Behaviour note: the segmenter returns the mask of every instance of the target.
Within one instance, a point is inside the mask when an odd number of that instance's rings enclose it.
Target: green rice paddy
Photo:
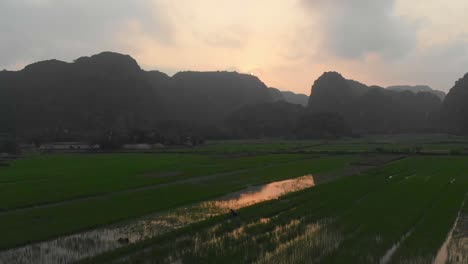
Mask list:
[[[82,261],[86,263],[343,263],[433,263],[443,247],[457,219],[468,215],[468,155],[450,155],[449,149],[465,147],[464,139],[442,138],[417,141],[406,138],[382,138],[362,140],[316,141],[267,141],[215,142],[193,149],[168,150],[163,153],[89,154],[55,154],[27,156],[0,170],[0,264],[2,259],[1,251],[116,224],[122,225],[148,215],[172,211],[204,201],[212,200],[249,187],[311,174],[315,179],[316,186],[275,199],[239,209],[237,217],[222,214],[168,232]],[[456,236],[462,242],[448,243],[447,263],[463,263],[468,257],[462,244],[464,239]],[[396,151],[373,151],[377,147],[391,149],[410,149],[420,145],[425,151],[395,155]],[[467,233],[462,225],[455,232]]]

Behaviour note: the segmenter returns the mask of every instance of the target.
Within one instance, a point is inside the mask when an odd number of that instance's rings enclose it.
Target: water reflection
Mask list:
[[[216,260],[218,256],[234,255],[242,258],[245,263],[265,264],[270,263],[280,264],[295,263],[319,263],[322,258],[338,248],[343,239],[340,233],[331,226],[333,219],[327,219],[309,222],[306,218],[294,219],[284,222],[275,216],[269,218],[255,219],[240,226],[216,225],[208,229],[177,238],[170,246],[171,251],[158,255],[157,262],[163,264],[186,263],[198,262],[203,263],[207,259]],[[138,256],[137,260],[145,259],[148,255]],[[262,228],[263,232],[257,232],[258,228]]]
[[[237,209],[258,203],[279,198],[279,197],[288,193],[298,191],[307,188],[315,186],[313,175],[308,175],[298,178],[275,182],[268,184],[258,188],[255,188],[237,193],[219,201],[214,202],[214,206],[221,208],[228,208]]]
[[[450,241],[448,245],[448,250],[447,255],[448,263],[454,263],[458,264],[468,263],[468,214],[460,214],[457,224],[454,230]]]
[[[141,219],[122,225],[108,227],[59,238],[49,241],[33,244],[23,247],[0,252],[0,264],[20,264],[33,263],[37,264],[70,263],[108,251],[114,250],[125,245],[148,239],[184,226],[201,221],[213,216],[225,213],[230,209],[237,209],[265,201],[279,198],[280,196],[314,186],[314,179],[311,174],[298,178],[270,183],[263,186],[251,188],[221,198],[215,201],[203,202],[192,206],[175,209],[169,212],[155,215]]]

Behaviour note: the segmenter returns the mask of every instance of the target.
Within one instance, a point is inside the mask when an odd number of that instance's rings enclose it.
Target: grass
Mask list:
[[[170,154],[116,154],[102,155],[71,154],[65,155],[36,156],[16,161],[13,166],[0,169],[0,210],[9,210],[34,205],[58,202],[71,199],[115,192],[145,186],[179,181],[184,179],[226,172],[284,163],[306,158],[302,155],[264,155],[228,158],[204,155]]]
[[[130,263],[171,263],[179,260],[186,263],[378,263],[394,245],[398,245],[389,259],[389,263],[430,263],[446,238],[460,209],[465,215],[468,211],[468,202],[461,208],[468,191],[468,156],[431,156],[430,154],[448,154],[454,149],[465,150],[468,143],[464,138],[439,135],[425,137],[407,136],[384,136],[332,141],[293,141],[259,140],[209,142],[206,146],[190,149],[171,149],[164,153],[140,154],[75,154],[31,156],[14,162],[11,167],[0,167],[0,250],[117,223],[124,223],[149,214],[173,211],[177,208],[212,199],[251,186],[315,173],[317,186],[270,201],[241,209],[237,218],[218,216],[85,261],[85,263],[112,263],[123,258]],[[351,164],[364,164],[374,158],[391,156],[377,154],[375,150],[381,148],[389,151],[421,147],[424,155],[415,155],[350,177],[343,177]]]
[[[178,155],[118,155],[91,156],[73,155],[36,157],[31,159],[19,161],[10,168],[1,171],[2,187],[10,191],[2,194],[3,203],[17,206],[39,204],[50,201],[61,201],[59,203],[43,207],[31,207],[21,210],[7,210],[0,214],[0,248],[7,248],[72,233],[145,215],[216,197],[249,186],[302,175],[335,170],[345,167],[352,158],[347,156],[333,157],[319,157],[304,155],[273,155],[231,158],[222,158],[214,156]],[[199,182],[178,182],[172,179],[147,179],[141,176],[142,173],[172,171],[177,169],[183,173],[176,179],[195,179],[200,176],[231,171]],[[125,192],[114,191],[146,184],[165,183],[173,183]],[[86,199],[76,200],[66,200],[93,194],[103,190],[109,193],[101,196],[91,196]],[[27,193],[26,197],[15,197],[14,187],[20,192]],[[30,181],[43,178],[44,181]]]
[[[186,263],[273,263],[377,263],[394,244],[402,241],[390,260],[394,263],[430,263],[446,238],[468,190],[468,176],[463,175],[468,168],[467,157],[416,157],[399,161],[380,169],[352,177],[344,178],[287,196],[277,201],[270,201],[240,210],[240,217],[233,219],[221,217],[163,236],[87,261],[87,263],[109,263],[125,256],[128,263],[140,263],[146,261],[153,263],[169,263],[179,260]],[[401,241],[407,233],[411,234]]]

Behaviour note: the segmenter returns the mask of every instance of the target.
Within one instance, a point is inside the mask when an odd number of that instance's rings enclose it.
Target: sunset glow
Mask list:
[[[269,86],[309,94],[312,82],[325,71],[333,70],[341,72],[344,76],[367,83],[384,86],[398,84],[428,84],[434,88],[447,91],[453,83],[468,67],[468,24],[464,23],[468,2],[460,0],[450,0],[450,5],[441,1],[366,0],[348,1],[296,0],[292,1],[272,0],[247,1],[185,0],[175,1],[163,0],[141,1],[49,1],[27,0],[19,1],[7,0],[0,3],[0,26],[2,33],[0,68],[19,69],[34,61],[52,58],[71,61],[78,57],[108,50],[130,54],[147,70],[160,70],[171,75],[182,70],[210,71],[225,70],[254,74]],[[56,22],[63,17],[70,17],[69,21]],[[24,21],[12,24],[8,21]]]

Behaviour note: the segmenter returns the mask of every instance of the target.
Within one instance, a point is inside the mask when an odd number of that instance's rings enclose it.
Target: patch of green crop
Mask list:
[[[89,260],[88,263],[110,263],[124,257],[131,263],[140,263],[147,261],[158,263],[170,263],[176,261],[184,263],[298,263],[378,263],[395,243],[402,242],[390,259],[394,263],[411,263],[411,261],[424,259],[430,263],[445,239],[454,222],[458,211],[468,189],[468,178],[465,174],[468,168],[468,157],[432,157],[426,156],[406,159],[395,162],[383,168],[377,169],[352,177],[347,177],[288,195],[278,200],[269,201],[239,210],[238,218],[220,217],[159,237]]]
[[[310,174],[334,170],[345,167],[352,158],[344,156],[338,157],[309,157],[301,155],[268,155],[270,156],[231,158],[216,158],[209,160],[202,157],[198,161],[185,168],[193,175],[202,175],[208,171],[210,175],[217,171],[234,170],[234,173],[223,174],[200,181],[186,182],[177,182],[145,189],[139,189],[126,192],[112,193],[108,195],[92,197],[86,199],[71,201],[66,201],[46,207],[32,208],[16,211],[7,211],[0,214],[0,232],[2,236],[0,243],[0,248],[5,248],[76,232],[165,210],[212,198],[253,185]],[[210,164],[218,159],[214,166],[224,165],[213,170]],[[245,168],[246,164],[252,166],[245,170],[238,170]],[[96,179],[95,183],[99,185],[103,183]],[[63,157],[68,161],[69,157]]]
[[[21,159],[13,163],[11,167],[0,168],[0,211],[21,207],[58,202],[73,199],[99,195],[152,185],[167,183],[198,177],[289,162],[305,158],[303,155],[268,155],[229,157],[202,155],[172,154],[80,154],[72,154],[68,155],[47,155]]]

